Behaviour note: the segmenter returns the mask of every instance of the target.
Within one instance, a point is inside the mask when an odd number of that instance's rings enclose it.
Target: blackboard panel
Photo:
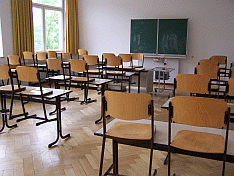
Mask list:
[[[130,48],[130,52],[133,53],[156,53],[157,43],[157,24],[158,20],[156,19],[137,19],[135,20],[131,20],[131,31]]]
[[[171,54],[186,55],[187,32],[187,29],[188,19],[159,19],[159,26],[158,41],[159,39],[158,46],[158,54]]]

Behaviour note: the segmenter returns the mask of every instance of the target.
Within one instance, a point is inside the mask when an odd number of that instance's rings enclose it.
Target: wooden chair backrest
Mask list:
[[[45,60],[47,59],[47,53],[45,52],[37,52],[36,54],[37,58],[36,56],[37,60],[42,60],[40,61]]]
[[[230,78],[233,78],[234,76],[234,67],[233,65],[230,69]]]
[[[141,53],[132,53],[132,60],[143,60],[144,59],[144,55]]]
[[[98,64],[98,60],[99,60],[98,56],[94,55],[84,55],[84,59],[88,65],[97,65]]]
[[[132,60],[132,55],[130,54],[119,54],[118,56],[122,58],[122,62],[131,62]]]
[[[113,56],[115,57],[110,57],[106,58],[106,64],[109,66],[118,66],[122,65],[122,58],[117,56]]]
[[[27,60],[28,58],[28,60],[33,59],[34,59],[34,53],[33,52],[25,51],[23,53],[23,58]]]
[[[19,59],[20,59],[18,55],[8,55],[8,59],[9,65],[13,65],[16,66],[20,65],[20,63]]]
[[[208,87],[210,82],[210,78],[204,75],[190,74],[179,74],[175,77],[176,85],[176,90],[178,91],[190,93],[209,93]]]
[[[38,71],[35,67],[19,66],[17,68],[16,66],[17,76],[18,74],[18,79],[19,81],[32,82],[39,82],[38,77]]]
[[[69,52],[63,52],[62,54],[62,58],[65,59],[72,59],[71,53]]]
[[[227,56],[217,55],[215,55],[211,57],[210,60],[214,60],[218,61],[218,64],[226,64],[227,62]]]
[[[60,59],[48,59],[46,60],[47,62],[47,68],[51,70],[62,70],[62,64],[61,66],[62,62]]]
[[[228,81],[228,90],[227,95],[232,96],[234,96],[234,78],[230,78]]]
[[[106,61],[107,58],[114,57],[116,55],[113,53],[103,53],[102,56],[103,61]]]
[[[218,65],[218,61],[216,60],[206,59],[202,59],[197,63],[200,65],[204,65],[202,64],[206,65],[208,64],[211,65]]]
[[[105,91],[104,96],[105,94],[105,99],[107,103],[107,108],[106,113],[115,118],[126,120],[134,120],[145,119],[149,117],[149,110],[148,106],[151,104],[151,98],[150,94],[143,94],[131,93],[119,92],[109,91]]]
[[[197,74],[200,75],[204,75],[210,78],[211,79],[216,79],[218,78],[219,66],[211,65],[198,65],[196,66]]]
[[[70,65],[70,70],[77,73],[78,72],[83,72],[87,70],[86,67],[86,61],[84,60],[71,60],[69,61]]]
[[[57,58],[57,52],[55,51],[48,51],[47,54],[48,52],[48,57],[53,58]]]
[[[9,75],[9,66],[5,65],[0,65],[0,80],[5,80],[10,78]]]
[[[175,97],[171,100],[171,104],[173,108],[173,116],[172,120],[177,123],[185,124],[194,126],[207,127],[211,127],[218,128],[225,127],[224,118],[225,120],[225,112],[228,111],[228,106],[226,102],[225,101],[211,98],[197,97],[181,97],[177,96],[179,97]]]
[[[78,49],[78,55],[88,55],[88,54],[87,50],[83,49]]]

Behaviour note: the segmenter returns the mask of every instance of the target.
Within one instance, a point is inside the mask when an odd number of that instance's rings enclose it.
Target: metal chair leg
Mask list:
[[[99,176],[103,175],[102,174],[103,163],[104,157],[105,143],[106,139],[107,138],[103,137],[102,147],[101,156],[100,166],[99,171]]]
[[[151,142],[150,156],[149,169],[149,175],[151,175],[152,166],[153,152],[153,142]]]

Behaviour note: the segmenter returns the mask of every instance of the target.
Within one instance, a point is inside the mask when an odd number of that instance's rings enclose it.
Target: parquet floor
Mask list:
[[[56,139],[56,122],[47,123],[37,127],[35,125],[38,120],[26,120],[18,123],[18,127],[14,129],[10,129],[6,128],[0,135],[0,176],[19,176],[24,175],[28,176],[35,175],[50,175],[62,175],[71,176],[76,175],[81,176],[86,175],[91,176],[98,175],[99,164],[100,160],[100,152],[102,141],[101,137],[93,135],[95,131],[102,127],[102,123],[94,125],[94,121],[100,117],[100,97],[95,90],[89,90],[89,97],[97,99],[97,102],[86,105],[81,105],[77,102],[63,102],[62,105],[68,109],[62,113],[62,122],[63,134],[71,133],[71,137],[66,140],[60,139],[57,145],[49,149],[47,145]],[[176,175],[186,176],[215,175],[221,175],[222,162],[206,159],[187,156],[177,154],[173,154],[172,159],[172,172],[176,172]],[[149,150],[137,147],[120,145],[119,150],[119,170],[120,174],[136,176],[142,176],[147,175],[148,170]],[[167,176],[167,166],[162,165],[167,152],[156,151],[155,149],[153,159],[153,168],[158,169],[158,175]],[[156,120],[167,121],[167,111],[159,107],[168,99],[164,96],[160,96],[155,98],[155,116]],[[112,154],[111,141],[107,140],[104,164],[104,171],[108,168],[112,160]],[[30,114],[35,114],[42,115],[42,108],[41,104],[33,103],[27,103],[26,108]],[[226,175],[234,175],[234,163],[227,163],[226,171]],[[17,99],[14,104],[14,114],[21,112],[21,104]],[[83,91],[74,90],[71,96],[83,96]],[[51,105],[46,105],[48,112],[55,108]],[[10,121],[10,124],[15,123],[15,119]],[[110,117],[108,120],[111,121]]]

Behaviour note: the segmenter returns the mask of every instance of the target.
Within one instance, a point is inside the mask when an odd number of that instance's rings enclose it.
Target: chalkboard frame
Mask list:
[[[178,56],[176,57],[181,56],[183,57],[187,55],[187,51],[188,31],[188,18],[176,18],[172,19],[168,18],[169,19],[131,19],[131,24],[130,45],[130,52],[133,53],[139,52],[148,55],[165,55],[169,57]],[[140,25],[137,24],[141,22],[141,21],[148,25],[147,22],[156,21],[157,25],[156,30],[154,27],[150,32],[147,28],[146,32],[148,36],[148,39],[150,35],[154,36],[152,38],[156,35],[156,41],[154,44],[151,39],[151,43],[147,41],[143,41],[144,38],[145,37],[142,37],[143,45],[140,47],[136,45],[133,40],[136,33],[140,30],[146,30]],[[161,34],[163,22],[167,21],[165,22],[169,21],[174,22],[173,26],[168,25],[170,29],[169,31],[170,31],[171,36],[167,37],[169,44],[164,42],[164,45],[168,47],[168,45],[172,46],[173,44],[173,47],[166,50],[166,51],[162,50],[162,38]],[[149,50],[147,50],[145,45],[149,45],[150,43],[156,49],[152,50],[152,46],[151,45]],[[133,27],[137,28],[137,27],[141,29],[137,29],[138,31],[136,31]],[[136,25],[132,23],[137,22]],[[160,27],[160,21],[162,25]],[[167,27],[163,28],[167,30]],[[171,38],[172,35],[175,38]],[[181,45],[177,45],[178,42]],[[181,35],[181,31],[183,32]],[[147,39],[147,35],[145,38]],[[182,24],[182,29],[181,27]]]

